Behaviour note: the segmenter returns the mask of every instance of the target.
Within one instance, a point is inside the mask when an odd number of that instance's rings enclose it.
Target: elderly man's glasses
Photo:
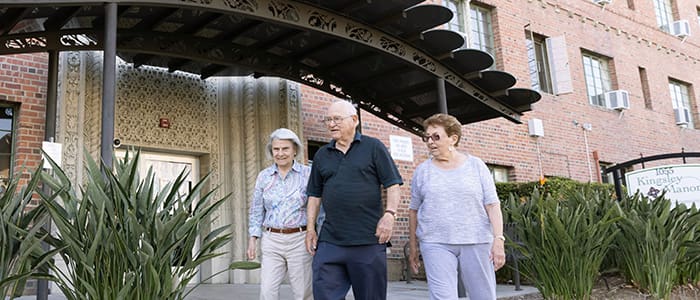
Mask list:
[[[428,139],[432,139],[435,143],[436,142],[440,140],[440,135],[438,133],[434,133],[431,135],[426,135],[422,137],[423,142],[427,143],[430,140]]]
[[[338,124],[343,120],[347,118],[352,117],[352,115],[343,117],[339,116],[325,117],[323,120],[325,123],[329,125],[334,123],[337,124]]]

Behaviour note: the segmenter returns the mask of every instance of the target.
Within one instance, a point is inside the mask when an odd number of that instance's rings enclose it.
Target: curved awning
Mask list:
[[[276,76],[303,83],[342,98],[351,99],[367,111],[406,130],[420,135],[422,120],[438,111],[437,79],[444,79],[448,111],[464,124],[500,117],[519,123],[519,116],[541,97],[533,90],[512,87],[517,82],[511,74],[487,69],[494,63],[489,54],[473,49],[461,49],[465,41],[459,33],[436,28],[452,19],[452,11],[439,5],[421,4],[422,0],[343,0],[325,1],[241,0],[152,0],[148,1],[112,1],[118,4],[117,54],[135,66],[150,65],[199,74],[203,78],[214,76]],[[79,0],[70,1],[50,0],[0,0],[0,55],[33,52],[95,50],[103,50],[105,2]]]

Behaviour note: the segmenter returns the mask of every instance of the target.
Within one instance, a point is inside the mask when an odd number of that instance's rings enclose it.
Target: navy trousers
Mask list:
[[[385,300],[387,289],[387,271],[386,248],[385,244],[354,246],[340,246],[325,242],[319,242],[312,264],[313,272],[313,290],[314,298],[318,300],[339,300],[344,299],[351,286],[356,300]]]

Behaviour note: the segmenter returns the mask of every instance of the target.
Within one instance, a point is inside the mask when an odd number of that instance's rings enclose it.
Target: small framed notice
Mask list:
[[[390,150],[392,158],[398,160],[409,161],[413,161],[413,156],[412,139],[409,137],[390,135]]]
[[[62,144],[58,143],[48,142],[44,141],[42,144],[42,149],[45,153],[45,155],[49,157],[59,166],[61,166],[62,154]],[[44,156],[44,160],[43,169],[51,169],[52,167]]]

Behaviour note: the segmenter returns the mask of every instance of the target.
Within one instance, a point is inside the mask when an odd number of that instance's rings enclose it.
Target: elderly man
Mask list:
[[[337,101],[330,105],[324,121],[330,132],[333,140],[318,150],[314,157],[307,192],[308,196],[306,245],[307,251],[313,255],[313,293],[315,299],[344,299],[351,285],[355,299],[386,299],[387,277],[386,244],[391,238],[400,196],[399,186],[404,183],[393,161],[382,141],[363,135],[356,131],[359,121],[356,108],[348,101]],[[314,226],[321,201],[326,215],[321,231],[317,236]],[[382,185],[387,190],[387,203],[384,209],[381,194]]]

